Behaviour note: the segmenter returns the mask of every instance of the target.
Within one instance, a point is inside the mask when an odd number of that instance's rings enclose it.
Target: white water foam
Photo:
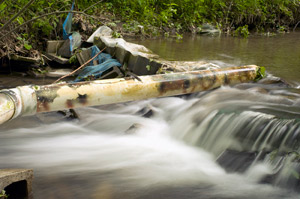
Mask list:
[[[58,180],[70,184],[75,183],[71,180],[67,181],[69,177],[80,178],[81,184],[85,189],[83,196],[77,188],[62,188],[61,184],[52,183],[46,188],[39,187],[35,191],[37,198],[52,198],[52,188],[61,189],[69,193],[60,192],[60,198],[67,198],[67,194],[76,193],[76,198],[105,198],[96,196],[100,190],[90,185],[106,182],[112,187],[120,187],[116,191],[122,193],[130,192],[129,198],[156,198],[163,197],[156,190],[166,190],[168,198],[177,198],[176,193],[169,193],[170,186],[190,191],[182,194],[180,198],[256,198],[296,198],[293,194],[289,194],[285,191],[266,185],[262,185],[257,183],[260,178],[271,171],[267,165],[260,166],[253,170],[255,175],[250,172],[244,175],[226,173],[215,161],[215,155],[181,139],[194,128],[195,121],[204,119],[208,122],[217,114],[212,109],[220,106],[212,96],[200,95],[200,98],[196,97],[189,100],[174,97],[101,107],[100,109],[88,108],[77,110],[82,120],[78,122],[64,122],[48,124],[39,124],[35,127],[10,129],[1,131],[0,160],[2,168],[11,167],[34,168],[36,175],[36,183],[46,184],[50,177],[55,175]],[[149,118],[140,117],[136,112],[145,107],[150,107],[154,113],[153,117]],[[229,91],[232,96],[236,90],[224,88],[225,93]],[[111,195],[107,198],[119,198]],[[194,134],[190,140],[195,139]],[[250,115],[256,115],[251,111]],[[73,194],[68,198],[74,198]],[[178,137],[181,133],[184,136]],[[201,130],[196,127],[196,131]],[[90,187],[86,187],[88,183]]]

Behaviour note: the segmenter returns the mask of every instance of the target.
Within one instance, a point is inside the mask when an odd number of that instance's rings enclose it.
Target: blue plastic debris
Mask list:
[[[72,32],[72,21],[73,13],[69,12],[63,24],[63,38],[65,41],[63,45],[58,51],[58,55],[69,58],[70,57],[73,55],[73,51],[81,45],[81,35],[77,32]],[[75,10],[74,9],[75,0],[74,0],[71,7],[71,11]]]
[[[63,24],[63,38],[64,40],[68,39],[71,34],[72,22],[73,13],[68,13],[68,14]],[[71,7],[71,11],[75,10],[74,9],[75,0],[74,0]]]
[[[90,62],[89,61],[89,65],[84,68],[74,81],[75,82],[86,81],[89,77],[93,77],[93,79],[97,79],[100,78],[103,73],[104,72],[115,66],[120,67],[121,67],[121,65],[117,60],[112,58],[111,55],[110,55],[106,53],[100,53],[95,59]],[[91,47],[92,50],[91,57],[93,57],[98,53],[100,52],[99,48],[95,45]],[[95,65],[94,64],[94,60],[97,60],[95,61],[99,63]]]

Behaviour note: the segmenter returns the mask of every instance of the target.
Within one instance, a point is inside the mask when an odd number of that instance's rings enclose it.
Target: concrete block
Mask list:
[[[105,53],[106,52],[112,56],[113,58],[115,55],[116,47],[108,47],[105,49]],[[102,50],[101,48],[100,50]]]
[[[92,43],[94,43],[94,39],[96,35],[105,36],[111,36],[113,32],[109,27],[105,26],[103,26],[99,27],[88,39],[87,42]]]
[[[33,170],[29,169],[0,169],[0,191],[5,190],[7,195],[9,195],[9,198],[27,199],[31,199],[33,198],[32,187],[33,174]]]
[[[153,60],[143,56],[139,55],[133,55],[131,54],[128,61],[128,67],[130,71],[137,75],[151,75],[156,73],[157,71],[162,65],[158,60]]]
[[[11,60],[26,62],[31,63],[39,64],[41,60],[39,59],[41,58],[38,58],[26,57],[13,54],[11,56]]]
[[[76,53],[76,56],[80,64],[81,65],[82,65],[88,61],[90,59],[91,59],[92,52],[91,48],[86,48],[88,49],[83,49],[80,53]]]
[[[119,47],[116,47],[115,55],[117,60],[122,64],[127,63],[128,63],[129,58],[130,56],[130,52],[125,49],[121,46],[117,46]]]
[[[113,68],[109,70],[104,72],[103,75],[98,79],[103,79],[116,78],[120,78],[125,76],[123,74],[118,67],[114,66]]]
[[[100,50],[107,47],[106,52],[110,54],[118,60],[122,64],[127,64],[129,70],[138,75],[148,75],[155,74],[162,65],[159,60],[159,56],[153,53],[148,49],[144,46],[128,42],[121,38],[112,38],[112,36],[108,34],[103,34],[100,32],[94,36],[94,44],[98,46]],[[103,30],[107,31],[107,27]]]
[[[81,45],[81,35],[77,32],[73,32],[71,36],[68,37],[68,39],[64,40],[64,42],[62,46],[61,46],[57,52],[57,55],[60,56],[67,58],[68,58],[72,57],[73,53],[74,53],[75,49],[79,48]]]
[[[106,48],[104,52],[105,52],[113,56],[115,55],[115,45],[107,44],[106,45],[105,41],[101,40],[104,39],[97,36],[94,39],[94,45],[95,45],[101,50],[105,48],[106,46]]]
[[[46,54],[44,54],[48,57],[47,58],[53,61],[55,61],[61,64],[67,64],[69,63],[69,59],[58,56],[57,57],[57,53],[60,48],[64,43],[66,41],[62,40],[56,40],[58,41],[54,40],[56,41],[47,41],[47,45]]]
[[[54,41],[50,40],[52,41],[47,41],[47,45],[46,52],[49,53],[54,53],[56,55],[58,51],[59,48],[63,45],[64,41],[65,40],[52,40]]]
[[[46,54],[47,58],[53,61],[55,61],[61,64],[67,64],[69,63],[69,59],[57,56],[56,54],[52,53],[46,53],[45,56]]]
[[[102,41],[100,37],[96,36],[94,39],[94,43],[92,44],[96,45],[99,49],[102,49],[106,47],[105,43]]]

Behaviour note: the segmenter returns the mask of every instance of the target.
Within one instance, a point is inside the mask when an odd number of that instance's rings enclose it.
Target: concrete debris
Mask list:
[[[113,32],[109,27],[105,26],[103,26],[99,27],[88,39],[87,42],[92,43],[94,43],[94,39],[96,35],[101,36],[111,36]]]
[[[76,57],[80,64],[81,65],[82,65],[88,61],[92,56],[91,57],[92,53],[92,52],[91,48],[84,48],[78,53],[76,53]]]
[[[73,54],[75,50],[76,49],[80,47],[81,43],[81,35],[77,32],[73,32],[71,36],[68,37],[68,39],[64,40],[64,42],[62,46],[58,49],[57,55],[60,56],[68,58],[70,58]]]
[[[108,53],[119,61],[123,65],[122,69],[133,73],[137,75],[149,75],[174,72],[183,72],[197,70],[202,70],[213,69],[220,68],[214,64],[201,61],[197,62],[175,61],[167,61],[162,59],[156,54],[144,46],[132,43],[126,41],[122,38],[115,38],[112,36],[113,30],[106,26],[101,26],[93,33],[87,41],[97,46],[100,50],[106,48],[105,52]],[[69,60],[63,56],[59,56],[59,52],[62,51],[64,45],[67,45],[65,40],[60,41],[48,41],[47,50],[47,54],[46,54],[48,58],[61,64],[68,64]],[[90,48],[81,48],[76,53],[76,57],[81,66],[88,61],[92,57],[91,55],[92,53]],[[204,25],[202,30],[207,30],[214,31],[211,25]],[[50,73],[49,76],[56,76]],[[116,76],[120,77],[119,75]]]
[[[18,61],[26,62],[30,63],[39,64],[41,60],[42,59],[38,58],[26,57],[13,54],[11,56],[11,60]]]
[[[33,197],[32,188],[33,174],[33,170],[29,169],[0,169],[0,191],[4,190],[7,196],[8,194],[9,198],[20,198],[32,199]]]
[[[155,74],[162,65],[159,60],[159,56],[155,54],[144,46],[127,42],[121,38],[113,38],[111,32],[108,27],[106,27],[98,30],[97,34],[94,35],[93,40],[95,45],[102,49],[106,47],[106,52],[116,57],[116,58],[121,64],[126,65],[128,70],[138,75],[146,75]]]
[[[46,54],[47,58],[53,61],[55,61],[61,64],[65,64],[69,63],[69,59],[65,58],[62,57],[57,55],[59,49],[61,48],[65,41],[63,40],[60,40],[56,41],[47,41],[47,45]]]
[[[167,61],[160,58],[160,57],[144,46],[128,42],[121,38],[112,38],[112,30],[105,26],[101,26],[103,27],[98,28],[89,41],[93,41],[93,43],[99,47],[99,49],[107,48],[106,52],[116,57],[116,58],[121,64],[126,65],[128,70],[138,75],[149,75],[157,73],[176,72],[180,72],[196,70],[214,69],[219,68],[217,65],[210,63],[200,61],[198,62],[189,62]],[[83,51],[79,57],[85,57],[84,52]],[[87,57],[83,60],[87,60],[88,56]]]

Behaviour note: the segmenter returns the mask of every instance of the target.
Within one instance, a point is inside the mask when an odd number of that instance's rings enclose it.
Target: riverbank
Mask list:
[[[81,1],[75,2],[75,6],[73,18],[73,31],[79,31],[85,41],[99,25],[106,25],[110,27],[114,30],[113,36],[118,37],[143,37],[147,38],[151,37],[175,37],[180,40],[185,32],[189,32],[194,34],[211,33],[223,33],[235,36],[247,37],[252,33],[264,34],[271,35],[277,32],[286,32],[293,31],[299,25],[300,19],[300,0],[284,0],[280,1],[264,0],[255,1],[249,0],[244,1],[236,0],[229,1],[223,0],[215,0],[211,1],[205,0],[200,1],[186,0],[170,0],[166,1],[160,0],[124,0],[98,1],[95,0],[91,1]],[[46,49],[46,41],[53,40],[62,39],[62,26],[73,1],[32,1],[26,2],[18,0],[14,2],[3,1],[0,5],[0,30],[2,35],[0,38],[0,54],[2,66],[8,62],[11,54],[16,54],[36,58],[42,58],[41,52]]]
[[[265,0],[256,1],[250,0],[243,1],[237,0],[228,1],[226,0],[204,0],[200,1],[188,0],[174,0],[164,1],[160,0],[142,1],[137,0],[125,1],[127,0],[120,1],[114,0],[109,3],[104,3],[104,8],[113,14],[117,18],[124,22],[123,27],[126,31],[146,34],[151,36],[164,35],[164,36],[181,34],[185,32],[198,33],[203,33],[207,29],[207,24],[216,29],[222,32],[236,36],[240,36],[247,37],[250,33],[281,32],[286,32],[294,29],[299,24],[300,18],[299,12],[300,4],[299,0],[294,1],[286,0],[279,1]]]

